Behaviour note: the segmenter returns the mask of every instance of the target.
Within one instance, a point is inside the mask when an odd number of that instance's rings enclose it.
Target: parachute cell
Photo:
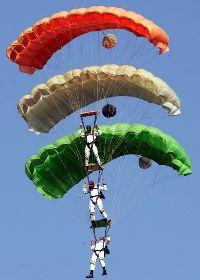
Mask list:
[[[12,61],[18,64],[21,71],[30,74],[37,70],[42,69],[44,66],[54,53],[75,38],[83,34],[93,31],[98,31],[108,29],[124,29],[132,33],[137,36],[146,38],[150,42],[159,48],[160,52],[163,53],[168,51],[169,39],[165,31],[149,20],[138,14],[131,11],[127,11],[123,9],[114,7],[94,6],[95,7],[75,9],[70,11],[64,11],[53,15],[49,18],[44,18],[34,24],[34,26],[27,29],[19,36],[18,40],[14,41],[7,49],[7,57]]]
[[[102,133],[98,138],[99,144],[99,154],[104,164],[116,158],[130,154],[137,154],[148,158],[156,162],[160,165],[165,165],[170,167],[177,171],[181,175],[187,175],[191,174],[191,165],[190,160],[182,146],[173,138],[169,135],[155,128],[137,124],[114,124],[116,125],[104,126],[99,126]],[[38,154],[30,158],[26,164],[26,175],[34,182],[37,187],[38,192],[45,196],[45,198],[61,198],[71,188],[86,176],[83,157],[85,145],[77,132],[73,134],[62,138],[53,144],[42,148]]]
[[[63,75],[58,75],[48,80],[46,84],[40,84],[33,89],[30,95],[27,95],[22,98],[18,105],[18,111],[28,124],[29,128],[37,132],[41,132],[48,133],[50,129],[54,127],[56,123],[78,110],[92,103],[109,97],[124,96],[136,97],[151,103],[158,104],[168,111],[170,115],[176,115],[180,114],[180,102],[178,97],[174,91],[163,81],[149,72],[142,69],[136,69],[135,67],[126,65],[122,66],[114,65],[105,65],[103,66],[94,66],[88,67],[82,70],[76,69],[68,72]]]

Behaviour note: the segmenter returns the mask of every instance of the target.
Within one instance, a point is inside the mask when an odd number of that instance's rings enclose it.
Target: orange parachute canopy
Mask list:
[[[37,22],[31,27],[27,29],[19,36],[18,40],[14,41],[7,49],[7,54],[8,58],[19,65],[21,71],[30,74],[34,73],[37,69],[42,69],[44,66],[54,53],[75,38],[83,34],[93,31],[98,31],[108,29],[124,29],[140,37],[144,37],[157,47],[158,47],[161,53],[167,52],[168,50],[169,39],[165,31],[144,17],[131,11],[127,11],[123,9],[114,7],[94,6],[93,7],[76,9],[69,11],[64,11],[55,14],[48,18],[44,18]]]

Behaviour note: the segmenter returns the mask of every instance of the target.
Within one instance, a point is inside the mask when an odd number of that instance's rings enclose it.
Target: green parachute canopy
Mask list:
[[[170,167],[177,171],[179,175],[187,175],[191,174],[191,164],[190,160],[182,146],[172,137],[169,135],[156,128],[138,124],[113,124],[115,125],[100,126],[100,130],[102,133],[98,138],[99,145],[98,147],[100,158],[104,164],[121,156],[132,154],[145,156],[155,161],[160,165],[165,165]],[[26,164],[26,175],[34,182],[37,187],[38,192],[45,196],[45,198],[61,198],[71,188],[86,177],[84,166],[84,152],[85,144],[83,139],[79,137],[78,131],[60,139],[53,144],[43,147],[38,154],[29,158]]]

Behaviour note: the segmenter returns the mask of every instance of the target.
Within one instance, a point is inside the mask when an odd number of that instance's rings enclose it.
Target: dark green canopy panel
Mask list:
[[[98,138],[99,144],[98,148],[100,157],[103,163],[105,164],[118,157],[130,154],[142,155],[151,159],[161,165],[165,165],[170,167],[177,171],[179,175],[187,175],[191,174],[191,164],[190,160],[182,146],[172,137],[169,135],[156,128],[138,124],[113,124],[115,125],[100,126],[100,130],[102,133]],[[85,178],[86,174],[84,170],[84,150],[85,146],[83,138],[79,137],[78,132],[76,132],[60,139],[53,144],[43,147],[38,154],[29,158],[26,164],[26,175],[34,182],[37,187],[38,192],[45,196],[45,198],[60,198],[71,188],[81,180]]]

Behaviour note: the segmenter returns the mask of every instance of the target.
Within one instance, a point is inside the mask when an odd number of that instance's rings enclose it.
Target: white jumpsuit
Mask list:
[[[95,206],[97,205],[98,208],[103,217],[103,218],[107,218],[108,216],[103,207],[103,203],[101,197],[101,192],[103,191],[107,191],[107,187],[105,183],[104,182],[103,186],[99,186],[95,184],[94,188],[91,190],[87,190],[86,186],[83,186],[83,190],[84,194],[90,193],[90,197],[89,208],[90,217],[91,221],[94,221],[95,219]]]
[[[105,237],[104,240],[97,240],[92,241],[90,247],[93,252],[90,262],[90,270],[93,271],[95,270],[95,264],[97,259],[98,259],[103,269],[104,267],[105,269],[105,260],[104,262],[105,254],[105,249],[106,245],[110,242],[110,237]]]
[[[97,138],[101,133],[99,130],[95,131],[90,132],[92,133],[86,133],[81,131],[83,130],[79,129],[79,135],[84,138],[86,138],[86,141],[87,143],[85,147],[85,164],[87,167],[89,163],[90,151],[92,150],[96,159],[97,162],[100,166],[101,164],[101,162],[98,154],[98,150],[96,146],[95,142]]]

